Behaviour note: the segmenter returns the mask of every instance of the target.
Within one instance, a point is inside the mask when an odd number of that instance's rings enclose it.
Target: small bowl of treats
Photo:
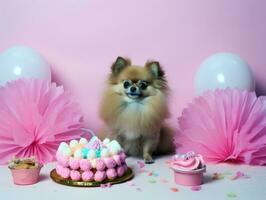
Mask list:
[[[29,185],[37,183],[39,178],[40,171],[43,166],[43,165],[38,162],[34,157],[29,157],[31,158],[12,158],[12,160],[10,160],[8,167],[11,171],[13,178],[13,182],[18,185]]]

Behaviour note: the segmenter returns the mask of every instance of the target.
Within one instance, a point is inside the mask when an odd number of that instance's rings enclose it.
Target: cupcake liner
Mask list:
[[[39,178],[40,171],[43,166],[41,165],[40,164],[38,168],[24,169],[10,169],[13,177],[13,180],[14,184],[21,185],[29,185],[37,183]]]
[[[203,184],[203,173],[206,172],[206,166],[204,166],[201,168],[196,170],[188,171],[183,171],[170,167],[173,169],[174,173],[175,183],[178,184],[188,186],[195,186]]]

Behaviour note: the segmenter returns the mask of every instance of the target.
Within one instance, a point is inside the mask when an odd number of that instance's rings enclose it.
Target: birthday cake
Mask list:
[[[72,180],[77,181],[93,181],[100,182],[108,180],[113,180],[124,175],[127,170],[127,165],[125,161],[126,157],[124,151],[120,145],[116,140],[111,140],[107,138],[102,141],[95,136],[94,136],[88,141],[84,137],[79,140],[71,140],[69,144],[63,142],[60,144],[56,154],[57,162],[56,169],[56,173],[63,178]]]

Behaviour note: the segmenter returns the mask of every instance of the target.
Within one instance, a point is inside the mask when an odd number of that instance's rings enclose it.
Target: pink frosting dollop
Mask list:
[[[70,174],[70,172],[69,168],[63,167],[61,165],[57,165],[56,170],[57,174],[64,178],[69,178]]]
[[[174,156],[170,162],[171,167],[176,170],[185,171],[192,171],[200,168],[204,166],[204,161],[201,155],[197,154],[196,154],[193,152],[189,152],[185,154],[178,154]]]
[[[106,166],[103,160],[101,159],[97,159],[96,162],[96,169],[100,171],[105,171],[103,170],[107,167]]]
[[[71,169],[75,170],[79,168],[80,167],[79,163],[79,159],[71,157],[69,160],[69,165],[71,168]]]
[[[117,173],[115,169],[116,168],[109,168],[111,169],[107,169],[106,174],[109,180],[110,178],[111,180],[116,178],[117,177]]]
[[[96,173],[94,175],[94,180],[98,182],[100,182],[104,180],[105,178],[106,180],[106,172],[104,171],[96,171]]]
[[[69,165],[69,157],[67,156],[65,156],[61,154],[58,152],[56,155],[56,156],[58,163],[64,167],[68,167]]]
[[[114,155],[113,158],[115,161],[117,165],[121,165],[122,161],[121,156],[117,154],[118,155]]]
[[[107,158],[104,158],[104,162],[107,168],[113,168],[117,165],[116,164],[115,160],[111,157]]]
[[[59,164],[57,164],[56,169],[57,174],[61,175],[60,174],[60,172],[63,167]]]
[[[76,181],[80,180],[81,176],[82,175],[78,172],[80,171],[75,170],[71,170],[70,175],[71,179]]]
[[[125,172],[125,168],[124,165],[120,165],[122,166],[117,167],[117,173],[118,177],[119,177],[123,176]]]
[[[87,159],[81,159],[79,165],[80,165],[80,169],[84,171],[87,171],[91,169],[92,167],[90,161]]]
[[[124,163],[125,163],[126,157],[127,157],[125,153],[123,152],[121,153],[120,154],[121,162]]]
[[[129,169],[128,168],[127,164],[123,164],[123,165],[125,172]]]
[[[82,173],[82,180],[85,181],[92,181],[94,179],[94,175],[92,171],[86,171]]]

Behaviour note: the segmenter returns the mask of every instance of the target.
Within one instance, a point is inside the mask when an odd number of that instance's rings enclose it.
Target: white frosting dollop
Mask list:
[[[80,143],[76,140],[71,140],[70,143],[70,147],[72,148],[79,144]]]
[[[96,152],[92,149],[90,149],[87,154],[87,158],[90,159],[96,158]]]
[[[101,151],[101,157],[108,157],[109,156],[109,152],[107,148],[103,148]]]
[[[97,164],[96,160],[98,159],[94,159],[90,160],[90,161],[92,168],[96,168],[96,162]]]
[[[122,149],[120,144],[115,140],[112,140],[107,146],[109,150],[112,155],[119,153]]]
[[[111,146],[109,149],[109,151],[111,155],[115,155],[119,153],[120,151],[118,147],[116,146]]]
[[[68,146],[67,148],[64,148],[61,152],[63,156],[71,156],[72,152],[71,154],[71,150]]]
[[[83,158],[83,155],[81,149],[77,149],[79,150],[76,150],[74,154],[74,158]]]
[[[110,142],[110,139],[109,138],[105,138],[103,141],[103,144],[107,146]]]
[[[79,141],[80,144],[87,144],[88,142],[86,138],[81,138]]]
[[[61,142],[58,149],[60,151],[58,152],[62,152],[65,150],[63,149],[69,148],[68,144],[65,142]]]

